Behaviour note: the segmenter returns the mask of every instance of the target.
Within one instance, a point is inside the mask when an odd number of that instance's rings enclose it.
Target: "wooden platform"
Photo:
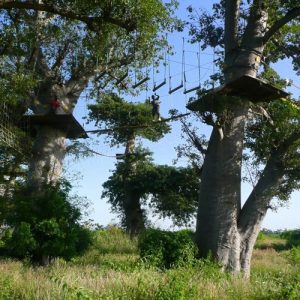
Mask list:
[[[198,111],[202,107],[201,111],[206,108],[209,110],[213,110],[213,106],[218,103],[207,103],[212,101],[216,101],[217,96],[233,96],[238,97],[242,99],[246,99],[254,103],[261,102],[270,102],[277,99],[286,97],[290,94],[282,90],[261,79],[256,78],[246,75],[210,91],[198,99],[188,104],[187,108],[193,111]]]
[[[70,139],[83,138],[88,138],[88,136],[84,129],[72,114],[48,114],[44,115],[23,115],[22,120],[28,122],[30,132],[33,133],[35,129],[35,126],[47,126],[59,129],[67,133],[66,137]]]

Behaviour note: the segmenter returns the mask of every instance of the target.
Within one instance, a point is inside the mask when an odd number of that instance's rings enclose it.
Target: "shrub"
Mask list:
[[[257,241],[264,241],[267,237],[267,236],[264,232],[260,231],[257,237]]]
[[[55,257],[61,257],[65,259],[69,259],[85,250],[90,243],[90,234],[88,230],[82,227],[79,223],[81,216],[80,208],[71,201],[69,195],[70,186],[64,183],[56,186],[46,186],[42,194],[36,195],[24,188],[15,194],[13,198],[13,205],[9,210],[6,222],[10,227],[12,232],[10,238],[6,238],[5,243],[2,248],[4,254],[22,259],[28,256],[33,262],[44,263]]]
[[[163,231],[155,229],[148,229],[140,236],[138,244],[139,249],[141,258],[153,265],[160,268],[169,268],[183,264],[189,264],[193,262],[196,254],[196,246],[193,240],[191,231],[185,230],[175,232]]]
[[[93,247],[97,250],[102,254],[137,254],[136,239],[130,239],[129,235],[125,233],[123,229],[111,225],[104,229],[98,230],[94,232]]]
[[[281,235],[282,238],[286,239],[287,246],[291,248],[291,247],[295,246],[296,247],[300,246],[300,230],[298,229],[299,230],[294,230],[284,231]]]
[[[296,247],[292,247],[286,255],[288,259],[289,259],[292,264],[300,264],[300,246]]]

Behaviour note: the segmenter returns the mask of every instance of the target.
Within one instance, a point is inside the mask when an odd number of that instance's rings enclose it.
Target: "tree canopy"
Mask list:
[[[27,97],[31,99],[31,107],[43,111],[42,105],[47,104],[49,93],[56,93],[64,103],[68,111],[72,110],[80,94],[86,86],[88,82],[92,82],[95,89],[99,90],[112,83],[131,68],[138,70],[151,62],[154,54],[165,45],[164,36],[160,34],[161,29],[170,28],[173,21],[170,17],[175,2],[164,5],[161,1],[127,1],[125,6],[123,1],[97,1],[92,3],[88,1],[48,1],[41,3],[35,3],[31,1],[6,1],[0,4],[1,30],[1,47],[0,52],[3,77],[20,74]],[[32,81],[36,83],[34,90],[27,85]]]
[[[128,196],[128,189],[132,193],[139,196],[140,201],[145,209],[150,207],[155,215],[162,217],[170,217],[176,225],[186,225],[193,221],[197,205],[199,178],[195,169],[190,167],[179,167],[164,165],[156,165],[147,157],[136,159],[135,166],[136,170],[134,173],[130,173],[128,161],[120,162],[116,165],[116,169],[106,182],[103,184],[104,190],[102,194],[102,198],[107,198],[110,204],[112,204],[112,210],[120,214],[122,219],[124,218],[124,210],[123,206]]]
[[[163,122],[155,122],[151,113],[152,107],[149,101],[132,103],[124,100],[114,93],[102,93],[96,104],[89,105],[90,112],[89,113],[89,121],[95,121],[95,125],[101,128],[103,124],[108,129],[107,133],[111,140],[111,145],[126,144],[132,135],[141,137],[153,141],[157,141],[170,131],[170,126]]]

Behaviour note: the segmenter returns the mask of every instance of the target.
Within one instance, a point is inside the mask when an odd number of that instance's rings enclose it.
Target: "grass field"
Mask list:
[[[117,227],[97,232],[94,244],[84,256],[76,258],[69,262],[58,260],[48,267],[33,267],[24,262],[7,259],[0,260],[0,299],[93,299],[148,300],[219,299],[300,299],[300,268],[299,249],[286,249],[284,239],[274,236],[263,235],[258,241],[253,255],[251,280],[247,281],[242,278],[220,273],[217,266],[208,261],[199,261],[189,265],[163,271],[150,266],[146,261],[141,261],[138,254],[136,241],[131,241]]]

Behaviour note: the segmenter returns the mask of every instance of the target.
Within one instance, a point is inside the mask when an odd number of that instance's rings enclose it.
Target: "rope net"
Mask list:
[[[22,154],[23,154],[28,150],[29,144],[29,139],[27,135],[28,129],[28,124],[24,121],[22,121],[22,115],[15,112],[13,108],[14,106],[10,105],[5,102],[0,102],[0,145],[14,150]]]

